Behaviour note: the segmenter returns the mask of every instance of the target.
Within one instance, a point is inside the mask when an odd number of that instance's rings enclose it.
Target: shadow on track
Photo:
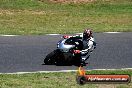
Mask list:
[[[43,63],[40,65],[48,65],[61,66],[77,66],[78,67],[83,66],[87,66],[88,63],[82,63],[84,64],[78,63],[72,63],[74,64],[66,63],[61,63],[63,62],[56,64],[47,64]]]

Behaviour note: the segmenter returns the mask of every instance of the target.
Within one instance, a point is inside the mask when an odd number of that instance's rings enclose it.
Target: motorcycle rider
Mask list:
[[[88,59],[90,55],[89,56],[89,52],[92,52],[96,47],[96,43],[92,34],[92,30],[89,28],[87,29],[85,29],[82,35],[68,36],[62,36],[65,38],[75,37],[79,37],[82,38],[83,46],[83,50],[79,51],[81,50],[74,50],[74,53],[81,53],[81,63],[84,64],[87,59]]]

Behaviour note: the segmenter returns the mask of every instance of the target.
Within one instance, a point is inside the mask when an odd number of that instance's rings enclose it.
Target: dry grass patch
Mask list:
[[[86,3],[91,2],[95,2],[97,0],[51,0],[49,1],[53,2],[66,3]]]
[[[0,10],[0,15],[6,15],[4,14],[9,15],[21,14],[25,13],[26,14],[30,14],[41,15],[45,15],[47,13],[45,11],[31,10],[11,10],[7,9],[9,10],[1,9]]]

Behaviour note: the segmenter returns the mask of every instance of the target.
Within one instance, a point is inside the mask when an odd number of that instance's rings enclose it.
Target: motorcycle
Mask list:
[[[66,36],[64,37],[63,35],[63,39],[58,42],[57,45],[57,49],[56,49],[47,55],[45,59],[44,58],[44,63],[47,65],[68,65],[66,64],[71,65],[75,64],[73,65],[79,65],[81,62],[81,53],[79,52],[77,52],[77,50],[80,51],[83,49],[83,45],[82,38],[76,37],[74,37],[66,38]]]

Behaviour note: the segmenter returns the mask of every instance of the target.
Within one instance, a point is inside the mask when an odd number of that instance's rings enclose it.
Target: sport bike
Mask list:
[[[57,45],[57,49],[56,49],[47,55],[44,60],[44,64],[49,65],[80,65],[81,63],[81,53],[78,51],[81,51],[83,49],[83,45],[82,38],[78,37],[74,37],[66,38],[62,37],[64,38],[58,42]]]

